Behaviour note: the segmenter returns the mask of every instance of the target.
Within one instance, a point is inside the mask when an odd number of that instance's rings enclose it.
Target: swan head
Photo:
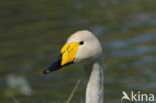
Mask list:
[[[74,63],[78,63],[84,61],[95,60],[99,58],[100,58],[100,57],[102,53],[102,49],[101,45],[99,41],[90,31],[86,30],[81,30],[83,31],[79,31],[73,34],[68,38],[66,43],[61,50],[61,52],[57,60],[49,66],[42,72],[45,74],[46,74],[50,72],[55,71],[67,65]]]

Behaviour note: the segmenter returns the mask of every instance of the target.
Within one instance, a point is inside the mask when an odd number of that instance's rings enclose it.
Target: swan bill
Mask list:
[[[58,70],[63,67],[68,65],[74,63],[74,59],[75,60],[79,45],[79,43],[78,42],[74,42],[72,43],[68,43],[70,44],[66,43],[61,50],[61,53],[58,57],[56,61],[46,68],[43,72],[43,74],[47,74],[54,71]]]

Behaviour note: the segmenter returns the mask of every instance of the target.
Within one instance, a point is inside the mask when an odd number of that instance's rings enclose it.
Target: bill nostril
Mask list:
[[[47,74],[51,71],[48,70],[45,70],[44,69],[43,74]]]

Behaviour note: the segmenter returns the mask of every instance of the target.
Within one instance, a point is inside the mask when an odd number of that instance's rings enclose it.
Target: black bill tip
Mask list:
[[[43,72],[43,74],[47,74],[54,71],[58,70],[63,67],[61,65],[62,58],[62,54],[60,54],[56,61],[46,68]]]
[[[54,71],[58,70],[63,67],[73,63],[74,62],[70,62],[62,66],[61,64],[62,60],[62,54],[60,54],[56,61],[46,68],[43,72],[43,74],[47,74]]]

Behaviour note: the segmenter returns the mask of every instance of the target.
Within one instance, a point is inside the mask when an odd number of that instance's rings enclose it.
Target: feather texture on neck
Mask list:
[[[88,77],[88,82],[86,92],[86,103],[103,103],[104,99],[103,101],[103,69],[99,62],[92,62],[94,63],[90,63],[84,66],[86,72]]]

